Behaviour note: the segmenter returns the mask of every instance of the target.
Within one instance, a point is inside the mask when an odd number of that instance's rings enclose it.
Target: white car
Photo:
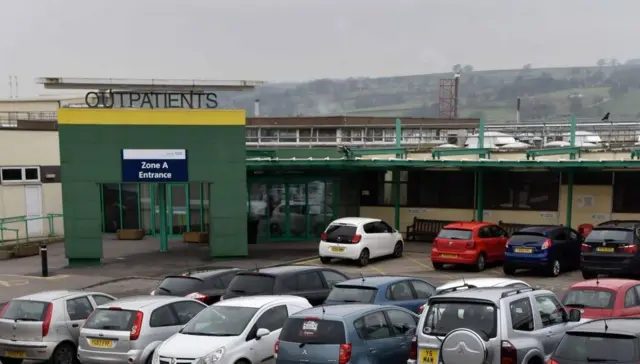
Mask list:
[[[162,343],[153,355],[152,364],[192,363],[197,364],[222,364],[253,363],[270,364],[274,363],[274,347],[284,323],[290,315],[313,306],[305,298],[285,295],[267,295],[262,296],[238,297],[218,302],[202,311],[196,316],[177,333]]]
[[[332,258],[355,260],[362,266],[366,266],[371,258],[385,256],[402,257],[404,246],[402,234],[385,222],[379,219],[359,217],[350,217],[336,220],[331,223],[321,235],[321,240],[319,246],[319,256],[323,264],[329,264]]]
[[[434,295],[442,294],[453,290],[475,288],[502,287],[522,288],[526,287],[530,287],[530,285],[524,281],[504,278],[473,278],[471,279],[461,279],[448,282],[436,288]],[[418,312],[422,313],[426,305],[426,303],[420,307]]]

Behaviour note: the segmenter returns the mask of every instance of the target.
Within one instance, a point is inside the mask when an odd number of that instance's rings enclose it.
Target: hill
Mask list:
[[[515,119],[516,99],[521,98],[521,120],[537,120],[561,117],[574,113],[581,118],[598,118],[608,112],[617,120],[635,120],[640,118],[640,64],[630,61],[623,65],[558,68],[533,68],[526,66],[519,70],[474,71],[468,66],[461,74],[459,116],[464,117],[482,117],[488,120],[511,120]],[[253,115],[254,99],[260,99],[260,116],[293,116],[300,115],[409,116],[438,117],[438,108],[440,79],[453,77],[453,73],[433,74],[378,78],[324,79],[295,84],[268,84],[251,92],[220,95],[221,104],[246,109],[249,115]]]

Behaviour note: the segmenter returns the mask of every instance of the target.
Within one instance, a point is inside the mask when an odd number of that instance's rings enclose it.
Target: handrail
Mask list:
[[[20,243],[23,239],[25,243],[35,238],[56,237],[55,226],[55,218],[63,218],[63,214],[59,213],[50,213],[45,215],[33,217],[23,216],[17,216],[0,218],[0,247],[4,244],[5,240],[4,231],[10,231],[16,233],[15,242]],[[30,236],[29,229],[29,221],[37,221],[40,220],[47,220],[48,232],[36,237],[37,236]],[[24,224],[24,227],[7,227],[8,224]],[[24,237],[20,238],[20,231],[24,231]]]
[[[581,150],[580,147],[561,147],[559,148],[552,148],[542,149],[530,150],[526,152],[526,156],[527,160],[534,160],[538,156],[545,156],[556,155],[569,154],[573,160],[576,156],[580,157]]]
[[[491,148],[456,148],[454,149],[448,149],[434,150],[432,153],[432,159],[439,159],[444,156],[450,156],[473,155],[477,155],[482,158],[490,158]]]

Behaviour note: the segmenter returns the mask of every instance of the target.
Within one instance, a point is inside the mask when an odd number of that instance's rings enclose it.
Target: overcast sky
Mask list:
[[[449,71],[455,63],[471,64],[477,69],[520,68],[523,64],[532,63],[534,67],[592,65],[600,58],[616,58],[621,61],[640,56],[638,45],[640,1],[634,0],[185,0],[0,0],[0,98],[9,96],[9,74],[18,76],[21,97],[44,92],[34,85],[33,78],[40,76],[141,78],[250,79],[272,81],[296,81],[323,78],[399,75]]]

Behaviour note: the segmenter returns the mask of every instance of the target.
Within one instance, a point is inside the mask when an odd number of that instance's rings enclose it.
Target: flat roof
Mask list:
[[[126,91],[126,90],[165,91],[192,91],[196,90],[217,91],[236,91],[251,90],[265,82],[261,81],[241,80],[213,80],[193,79],[189,80],[173,79],[136,79],[114,78],[77,78],[55,77],[40,77],[35,79],[37,84],[41,84],[47,89],[72,89],[91,90],[110,89]]]

